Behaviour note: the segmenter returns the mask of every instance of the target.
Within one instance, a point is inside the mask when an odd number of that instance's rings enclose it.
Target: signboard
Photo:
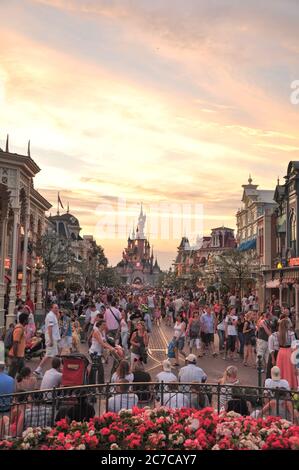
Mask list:
[[[4,267],[6,269],[10,269],[10,258],[5,258],[5,262]]]
[[[291,258],[289,261],[289,266],[291,267],[295,266],[299,266],[299,258]]]

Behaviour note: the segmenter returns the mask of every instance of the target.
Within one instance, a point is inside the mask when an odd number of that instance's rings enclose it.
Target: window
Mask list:
[[[261,228],[259,230],[259,255],[262,256],[263,256],[264,252],[264,230],[265,229]]]
[[[294,210],[292,210],[290,221],[291,237],[291,247],[295,252],[296,254],[296,216]]]

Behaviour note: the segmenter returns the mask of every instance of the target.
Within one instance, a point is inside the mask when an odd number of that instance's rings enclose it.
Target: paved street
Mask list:
[[[209,382],[214,383],[222,376],[224,371],[227,366],[233,364],[238,367],[240,381],[245,385],[258,386],[258,377],[257,370],[253,368],[243,366],[239,359],[237,363],[222,359],[220,355],[216,358],[206,356],[198,359],[198,365],[207,373]],[[158,372],[162,370],[161,365],[162,361],[167,358],[167,346],[173,335],[173,331],[171,327],[167,327],[163,322],[160,328],[155,325],[154,324],[153,331],[150,336],[149,353],[149,359],[145,369],[151,374],[153,380]],[[110,358],[108,364],[105,368],[105,380],[109,381],[111,366],[111,360]],[[30,361],[29,365],[34,370],[38,364],[39,360],[37,358]],[[81,352],[87,354],[88,349],[86,344],[81,344]],[[185,361],[184,357],[180,354],[180,365],[183,366]],[[218,336],[215,334],[216,350],[218,347]],[[185,348],[186,355],[189,352],[188,344]]]
[[[245,385],[258,386],[258,377],[257,370],[253,368],[243,366],[241,360],[234,362],[222,359],[221,356],[215,358],[206,356],[198,359],[198,365],[205,371],[208,376],[208,382],[217,382],[220,377],[222,376],[224,371],[227,366],[233,364],[238,367],[240,381]],[[151,373],[153,379],[161,368],[161,362],[166,358],[167,350],[167,346],[173,335],[173,329],[163,324],[159,328],[155,325],[150,339],[149,350],[150,359],[146,369]],[[184,365],[185,358],[180,354],[180,365]],[[215,334],[216,350],[218,349],[218,336]],[[187,344],[185,347],[185,352],[189,354],[189,348]]]

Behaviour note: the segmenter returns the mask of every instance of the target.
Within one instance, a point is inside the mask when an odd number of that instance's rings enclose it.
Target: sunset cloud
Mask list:
[[[242,187],[251,172],[255,182],[266,189],[274,188],[278,174],[284,176],[288,161],[299,159],[298,108],[290,103],[291,81],[299,78],[298,6],[295,0],[273,0],[242,2],[231,0],[191,0],[139,1],[119,0],[1,0],[0,11],[3,21],[0,33],[0,148],[4,145],[5,132],[10,134],[12,151],[23,153],[30,137],[32,145],[32,156],[42,169],[34,185],[55,205],[57,189],[70,204],[72,212],[80,218],[83,233],[96,233],[97,207],[110,202],[114,208],[119,197],[125,198],[130,206],[142,201],[149,205],[160,202],[203,204],[205,217],[204,230],[207,234],[212,227],[222,224],[235,228],[235,214],[240,204]],[[155,247],[165,266],[173,260],[179,240],[155,240]],[[118,261],[125,241],[104,240],[97,234],[99,242],[103,243],[111,263]]]

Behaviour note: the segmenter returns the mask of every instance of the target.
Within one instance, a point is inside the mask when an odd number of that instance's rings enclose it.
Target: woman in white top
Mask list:
[[[176,344],[175,349],[175,357],[176,361],[175,366],[179,366],[179,352],[180,352],[184,355],[185,355],[183,351],[185,344],[185,336],[186,326],[185,322],[182,321],[182,317],[181,316],[177,316],[175,325],[174,326],[174,339]]]
[[[116,371],[112,376],[111,381],[113,383],[119,383],[124,380],[126,380],[129,382],[133,382],[134,378],[134,376],[130,369],[130,365],[128,361],[126,360],[121,360],[118,367]]]
[[[117,353],[117,350],[111,346],[107,343],[105,334],[106,326],[106,321],[102,320],[97,322],[93,329],[91,342],[91,346],[89,350],[89,353],[95,365],[91,369],[89,383],[95,383],[104,384],[104,370],[103,366],[102,357],[104,349]],[[96,375],[97,377],[97,383],[96,380]]]

